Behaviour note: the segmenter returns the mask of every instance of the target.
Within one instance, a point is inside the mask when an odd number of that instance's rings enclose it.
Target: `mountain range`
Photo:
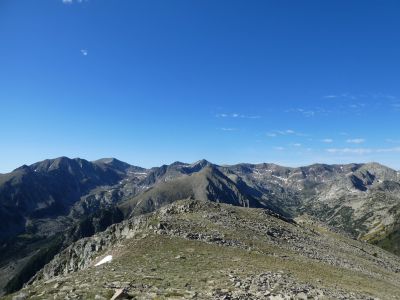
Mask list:
[[[228,239],[222,229],[231,226],[240,232],[242,224],[235,219],[235,215],[242,214],[243,224],[249,221],[243,216],[253,219],[250,232],[256,238],[262,240],[262,249],[269,243],[260,236],[267,235],[278,240],[282,237],[281,228],[286,228],[295,242],[290,251],[301,252],[297,247],[301,247],[307,253],[327,253],[324,259],[316,259],[327,265],[330,254],[334,265],[352,272],[358,268],[340,262],[355,258],[363,270],[362,276],[370,276],[370,272],[384,273],[385,266],[396,275],[399,271],[397,258],[400,252],[400,172],[376,163],[336,165],[315,164],[310,166],[292,168],[269,164],[251,164],[219,165],[203,160],[190,164],[179,162],[149,169],[131,165],[113,158],[108,158],[90,162],[85,159],[60,157],[20,167],[9,173],[0,175],[0,292],[5,294],[16,292],[29,282],[44,287],[43,282],[57,276],[67,276],[72,272],[84,272],[98,253],[116,245],[116,239],[122,246],[131,242],[126,236],[113,239],[104,236],[112,230],[125,230],[127,223],[151,217],[157,226],[157,235],[177,237],[169,231],[162,233],[165,225],[158,225],[167,220],[167,227],[179,223],[187,242],[194,240],[190,236],[200,229],[210,235],[209,229],[196,219],[202,215],[220,227],[215,229],[217,240],[209,242],[213,245]],[[363,259],[361,251],[346,258],[342,254],[326,252],[328,247],[338,247],[332,241],[319,244],[309,230],[319,231],[326,238],[334,235],[340,246],[336,252],[350,244],[369,252],[367,267],[362,264]],[[192,203],[204,203],[180,217],[181,211],[165,216],[166,208],[177,210],[178,202],[183,207],[191,207]],[[93,251],[82,250],[89,239],[103,239],[106,243],[99,248],[93,242]],[[253,249],[243,234],[229,240],[231,244],[233,240]],[[252,232],[263,222],[282,225],[276,227],[272,226]],[[146,222],[141,234],[154,235],[153,229]],[[261,211],[268,216],[260,224],[254,223]],[[82,258],[79,264],[65,253],[73,253]],[[329,295],[332,291],[327,287],[322,293]],[[230,216],[215,214],[219,209]],[[281,251],[286,248],[277,241],[277,246]],[[211,291],[205,297],[214,295],[217,291]],[[245,273],[245,279],[255,275]],[[395,277],[388,276],[391,285]],[[242,296],[231,293],[230,298]],[[311,249],[304,246],[309,240]],[[302,252],[301,257],[311,258]],[[128,257],[120,254],[121,259]],[[149,243],[155,242],[150,238]]]

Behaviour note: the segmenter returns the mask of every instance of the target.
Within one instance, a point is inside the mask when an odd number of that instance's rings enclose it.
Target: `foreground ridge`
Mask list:
[[[57,299],[110,299],[117,290],[126,298],[150,299],[316,299],[400,299],[400,258],[372,245],[347,238],[332,231],[326,226],[307,218],[302,217],[296,221],[283,219],[269,210],[239,207],[197,200],[181,200],[148,214],[133,218],[111,226],[104,232],[77,241],[60,253],[38,273],[31,284],[18,293],[32,299],[43,299],[53,296]],[[108,263],[95,266],[102,259],[109,256],[113,259]]]

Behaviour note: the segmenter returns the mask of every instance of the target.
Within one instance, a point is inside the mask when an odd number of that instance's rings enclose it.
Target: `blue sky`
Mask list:
[[[80,157],[91,160],[112,156],[136,165],[150,167],[179,160],[189,162],[204,158],[216,163],[271,162],[292,166],[315,163],[339,163],[377,161],[400,170],[400,135],[399,128],[400,106],[400,3],[396,1],[324,1],[148,0],[46,0],[1,0],[0,8],[0,172],[7,172],[22,164],[59,156]]]

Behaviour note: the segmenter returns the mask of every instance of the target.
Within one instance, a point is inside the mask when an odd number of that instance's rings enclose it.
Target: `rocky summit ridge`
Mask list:
[[[296,221],[285,219],[270,211],[263,209],[247,208],[198,200],[180,200],[159,209],[152,213],[135,217],[111,226],[102,232],[75,242],[58,254],[31,280],[31,284],[18,293],[32,299],[110,299],[116,293],[123,291],[123,299],[377,299],[400,299],[400,258],[367,243],[356,241],[343,236],[316,222],[303,218]],[[101,263],[105,257],[109,258],[106,263]]]
[[[72,276],[68,270],[82,274],[92,271],[93,256],[118,246],[123,248],[133,241],[130,235],[115,236],[115,232],[127,226],[137,226],[144,235],[158,239],[173,240],[176,245],[190,241],[210,246],[226,247],[226,251],[242,251],[241,244],[246,244],[245,249],[252,248],[244,234],[228,240],[221,229],[230,226],[240,232],[242,225],[235,221],[235,213],[229,213],[229,218],[223,214],[219,217],[212,210],[249,212],[242,219],[244,225],[250,223],[249,232],[262,241],[265,247],[274,246],[273,232],[280,232],[279,226],[266,232],[252,231],[261,226],[266,226],[271,218],[288,226],[290,234],[297,232],[296,238],[290,238],[278,245],[281,251],[295,251],[290,260],[297,256],[314,261],[324,267],[328,265],[365,275],[359,282],[376,277],[371,270],[386,270],[397,275],[397,257],[372,245],[400,255],[400,172],[376,163],[336,165],[315,164],[310,166],[291,168],[270,164],[241,164],[220,166],[204,160],[190,164],[179,162],[149,169],[133,166],[112,157],[91,162],[83,159],[60,157],[21,167],[10,173],[0,175],[0,295],[15,292],[29,281],[44,287],[39,294],[47,295],[48,285],[42,284],[55,278]],[[242,282],[274,282],[279,278],[292,282],[310,282],[286,270],[265,268],[268,272],[248,272],[238,280]],[[202,238],[191,239],[186,236],[193,228],[193,233],[205,224],[197,224],[196,218],[201,215],[206,219],[213,214],[214,222],[223,226],[215,231],[217,237],[228,242],[221,246],[218,241],[212,243]],[[161,233],[163,229],[156,227],[169,218],[175,222],[183,222],[191,230],[186,230],[184,236]],[[334,237],[334,244],[315,242],[308,234],[311,229],[318,235]],[[173,213],[165,215],[165,211],[175,212],[176,205],[195,207],[192,213]],[[95,242],[91,247],[96,251],[81,250],[81,243],[101,239],[103,244],[99,247]],[[370,289],[359,289],[359,297],[379,297]],[[138,298],[140,293],[122,285],[116,285]],[[65,251],[72,251],[79,259],[65,260]],[[354,243],[361,252],[344,251],[345,247]],[[344,299],[350,294],[353,288],[342,284]],[[219,297],[214,290],[207,294],[198,292],[199,297]],[[234,293],[225,293],[226,299],[245,296]],[[153,217],[155,224],[136,224]],[[393,284],[393,278],[382,275],[386,284]],[[352,263],[356,256],[360,258],[358,267],[353,268]],[[269,220],[259,219],[256,212],[262,212]],[[321,292],[336,299],[327,286],[326,290]],[[165,292],[154,292],[164,297],[167,288],[157,287]],[[337,253],[326,252],[326,248],[336,249]],[[143,296],[151,291],[143,288]],[[260,294],[253,294],[254,299],[259,299]],[[261,221],[258,226],[251,218]],[[272,239],[263,240],[265,234]],[[342,247],[334,248],[335,242]],[[392,288],[397,291],[396,283]],[[35,293],[28,287],[29,293]],[[145,239],[146,243],[154,242]]]

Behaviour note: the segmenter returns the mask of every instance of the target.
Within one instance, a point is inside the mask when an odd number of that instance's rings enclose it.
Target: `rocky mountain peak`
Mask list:
[[[24,164],[24,165],[21,166],[12,171],[13,172],[31,172],[32,170],[30,166]]]
[[[115,158],[104,158],[94,161],[93,163],[102,167],[108,167],[112,169],[117,170],[121,172],[127,172],[129,171],[134,172],[138,172],[143,171],[146,169],[140,167],[134,166],[131,165],[125,162],[119,160]]]

